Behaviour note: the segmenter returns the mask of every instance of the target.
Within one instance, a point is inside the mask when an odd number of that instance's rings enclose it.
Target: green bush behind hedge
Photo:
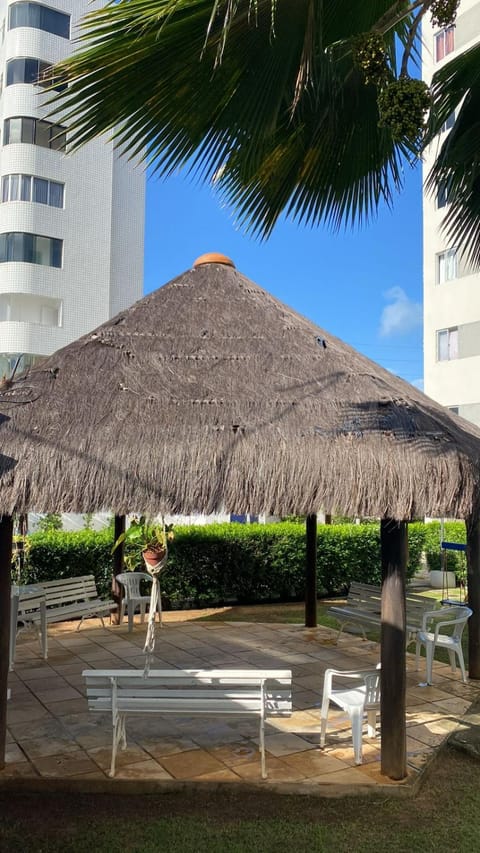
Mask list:
[[[293,600],[304,598],[306,549],[304,524],[284,522],[270,525],[229,523],[175,528],[175,539],[170,548],[168,565],[161,576],[162,595],[174,608],[182,601],[194,605],[209,605],[227,602],[249,603],[268,600]],[[23,580],[29,583],[64,577],[94,574],[101,595],[110,595],[111,587],[113,531],[109,529],[98,532],[89,529],[77,532],[56,531],[32,534],[29,538],[29,554],[28,575]],[[318,526],[318,584],[320,592],[328,594],[343,592],[352,580],[376,584],[381,580],[379,524],[347,524]],[[421,553],[430,537],[429,525],[413,522],[409,527],[409,547],[408,578],[412,577],[419,566]]]

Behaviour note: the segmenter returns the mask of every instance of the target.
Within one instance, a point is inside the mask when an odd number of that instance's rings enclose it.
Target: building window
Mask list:
[[[60,268],[62,264],[63,240],[22,232],[0,233],[0,263],[9,262],[24,262]]]
[[[452,128],[455,122],[455,111],[452,111],[447,119],[443,124],[440,130],[440,133],[443,133],[447,131]]]
[[[457,277],[457,254],[456,249],[449,249],[437,255],[437,283],[441,284],[454,279]]]
[[[450,200],[451,188],[451,181],[444,180],[439,182],[437,190],[437,208],[439,209],[444,207],[448,204]]]
[[[455,28],[453,24],[452,26],[447,27],[435,35],[435,61],[438,62],[444,58],[447,55],[454,51],[454,34]]]
[[[441,330],[437,332],[437,360],[440,361],[458,359],[458,327],[453,327],[453,328]]]
[[[10,5],[9,9],[8,26],[9,30],[21,27],[26,27],[38,29],[54,34],[66,39],[70,39],[70,16],[53,8],[32,2],[18,2]]]
[[[64,204],[64,184],[31,175],[15,174],[2,176],[1,197],[2,202],[15,201],[23,201],[39,203],[58,208],[63,208]]]
[[[44,87],[52,88],[60,92],[65,90],[67,86],[58,79],[52,78],[51,73],[52,64],[35,58],[26,57],[10,59],[7,63],[7,67],[6,86],[22,83],[29,84],[35,84]]]
[[[15,117],[4,120],[4,144],[25,143],[32,144],[56,150],[66,151],[66,127],[38,119],[27,117]]]
[[[6,293],[0,294],[0,322],[16,322],[33,323],[39,325],[58,328],[61,324],[62,302],[57,299],[30,294],[21,293]]]
[[[457,415],[459,414],[459,407],[457,406],[448,406],[448,411],[449,411]]]

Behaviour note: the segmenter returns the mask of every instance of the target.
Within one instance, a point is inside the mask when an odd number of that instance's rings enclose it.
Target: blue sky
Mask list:
[[[279,223],[268,241],[261,242],[236,228],[233,211],[223,207],[208,185],[203,187],[182,174],[166,180],[148,177],[147,190],[145,263],[145,294],[190,268],[196,257],[206,252],[217,251],[228,255],[242,273],[332,334],[336,335],[388,369],[416,385],[423,375],[422,344],[422,278],[421,169],[408,171],[403,193],[397,196],[392,211],[382,207],[377,218],[364,228],[333,233],[325,227],[312,228],[285,221]]]

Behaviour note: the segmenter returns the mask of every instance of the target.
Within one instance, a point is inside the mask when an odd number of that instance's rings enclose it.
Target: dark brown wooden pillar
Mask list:
[[[466,549],[468,604],[473,612],[467,624],[468,628],[468,635],[469,677],[473,679],[480,679],[480,513],[475,513],[466,520]]]
[[[7,695],[9,666],[10,636],[11,581],[11,570],[13,527],[13,520],[11,516],[3,516],[0,520],[0,770],[5,767],[7,715]]]
[[[306,572],[305,595],[305,623],[306,627],[317,627],[317,518],[316,514],[309,514],[306,518]]]
[[[124,543],[122,542],[113,553],[112,595],[113,599],[117,604],[118,609],[114,617],[117,624],[120,624],[120,609],[122,598],[122,586],[116,581],[116,576],[124,571]],[[125,532],[126,526],[126,517],[123,515],[114,515],[114,543]]]
[[[406,758],[406,614],[405,593],[408,547],[407,526],[405,522],[400,522],[390,519],[382,519],[381,525],[382,606],[381,611],[381,773],[394,780],[401,780],[407,775]]]

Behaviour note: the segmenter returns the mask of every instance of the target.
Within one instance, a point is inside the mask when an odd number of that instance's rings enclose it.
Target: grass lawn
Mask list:
[[[478,850],[480,834],[480,762],[447,747],[437,757],[433,768],[417,796],[410,798],[357,798],[327,799],[305,796],[285,796],[262,791],[242,794],[233,787],[221,792],[187,791],[154,795],[75,795],[71,793],[24,795],[0,794],[0,850],[4,853],[148,853],[278,853],[405,853],[435,853],[442,850],[454,853],[473,853]]]

